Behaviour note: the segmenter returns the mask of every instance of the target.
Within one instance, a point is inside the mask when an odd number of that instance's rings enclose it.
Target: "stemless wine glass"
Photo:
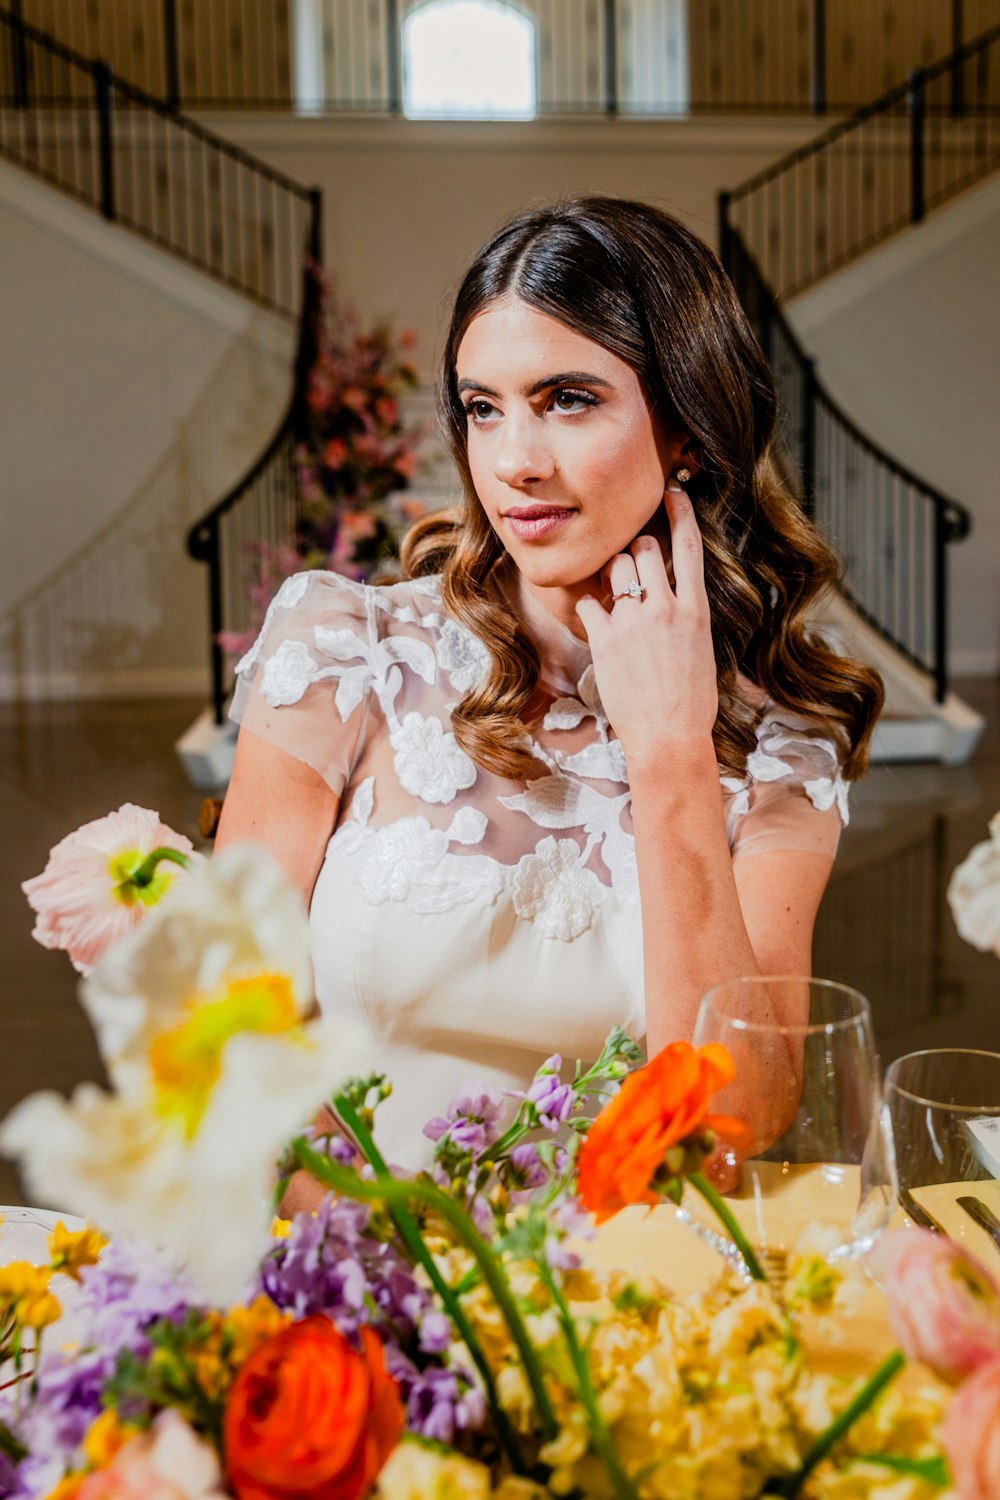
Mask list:
[[[736,1079],[712,1098],[712,1111],[737,1116],[750,1128],[752,1143],[739,1165],[739,1185],[729,1196],[733,1211],[772,1276],[780,1276],[789,1251],[806,1236],[833,1261],[860,1256],[870,1250],[890,1218],[897,1194],[887,1113],[880,1099],[879,1071],[868,1001],[857,991],[835,982],[784,976],[764,976],[729,981],[711,989],[701,1002],[694,1033],[695,1044],[721,1043],[736,1066]],[[704,1225],[707,1221],[688,1193],[684,1207]]]
[[[932,1184],[989,1181],[1000,1176],[1000,1053],[971,1049],[949,1048],[915,1052],[895,1060],[886,1070],[884,1093],[892,1124],[900,1188],[912,1191]]]

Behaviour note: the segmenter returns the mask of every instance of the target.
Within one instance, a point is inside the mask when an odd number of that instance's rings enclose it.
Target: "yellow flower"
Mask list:
[[[376,1493],[380,1500],[491,1500],[490,1471],[483,1465],[452,1452],[439,1451],[411,1438],[404,1438],[393,1451],[379,1474]]]
[[[44,1499],[46,1500],[75,1500],[86,1476],[85,1472],[79,1471],[75,1473],[66,1475],[57,1482],[55,1486]]]
[[[271,1228],[271,1234],[274,1239],[283,1239],[288,1238],[292,1225],[292,1220],[275,1217],[272,1219]]]
[[[0,1268],[0,1304],[22,1326],[40,1329],[56,1321],[62,1313],[58,1300],[49,1292],[49,1282],[52,1272],[50,1267],[40,1267],[21,1260]]]
[[[116,1412],[107,1409],[92,1423],[83,1439],[83,1452],[90,1466],[98,1469],[108,1464],[128,1441],[140,1430],[136,1425],[121,1422]]]
[[[49,1244],[53,1271],[65,1273],[79,1282],[79,1271],[85,1266],[96,1264],[101,1251],[109,1241],[98,1230],[90,1228],[75,1232],[68,1231],[60,1220],[56,1225],[49,1237]]]
[[[231,1342],[230,1360],[234,1367],[241,1366],[260,1344],[277,1334],[293,1320],[290,1313],[280,1311],[268,1297],[260,1294],[249,1307],[234,1307],[225,1315],[224,1326]]]

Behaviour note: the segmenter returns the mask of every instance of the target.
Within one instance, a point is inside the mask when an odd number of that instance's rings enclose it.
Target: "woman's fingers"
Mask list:
[[[679,600],[689,600],[704,594],[704,573],[703,544],[693,507],[687,495],[676,481],[670,480],[663,495],[671,532],[671,549],[676,592]]]
[[[622,553],[614,556],[606,566],[606,575],[608,582],[610,600],[614,600],[616,596],[625,596],[619,601],[633,608],[641,600],[632,597],[632,593],[642,587],[635,559],[628,553]]]

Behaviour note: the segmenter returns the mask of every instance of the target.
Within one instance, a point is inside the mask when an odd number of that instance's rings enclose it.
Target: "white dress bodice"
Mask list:
[[[450,726],[451,707],[479,680],[489,661],[484,644],[442,611],[437,577],[373,588],[331,573],[309,572],[288,579],[273,601],[257,642],[239,664],[233,715],[243,726],[317,770],[340,798],[338,817],[311,900],[311,927],[317,999],[324,1010],[363,1021],[371,1043],[371,1067],[391,1077],[395,1092],[378,1112],[378,1139],[389,1160],[406,1167],[425,1163],[431,1151],[422,1128],[472,1076],[500,1088],[523,1089],[550,1054],[592,1062],[616,1022],[639,1040],[645,1035],[641,918],[625,760],[598,699],[589,649],[521,589],[515,604],[540,649],[545,712],[531,739],[540,774],[527,782],[510,781],[479,768],[457,744]],[[734,859],[777,848],[834,852],[847,805],[836,745],[820,728],[772,706],[765,713],[745,779],[722,778],[727,830]]]

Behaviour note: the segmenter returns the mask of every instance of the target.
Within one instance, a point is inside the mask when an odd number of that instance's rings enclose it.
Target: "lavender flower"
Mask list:
[[[558,1076],[563,1062],[560,1054],[555,1054],[542,1065],[527,1092],[527,1098],[535,1107],[541,1124],[553,1132],[571,1116],[576,1099],[576,1092],[571,1084],[563,1084]]]
[[[23,1421],[18,1422],[16,1412],[0,1411],[0,1415],[18,1434],[33,1455],[18,1466],[19,1493],[46,1493],[70,1464],[87,1429],[102,1409],[101,1390],[114,1371],[119,1351],[129,1351],[144,1359],[152,1348],[145,1331],[163,1317],[179,1322],[190,1307],[201,1305],[191,1285],[162,1252],[119,1238],[106,1247],[98,1264],[82,1268],[80,1287],[71,1291],[63,1332],[74,1340],[68,1348],[43,1345],[35,1374],[36,1396],[25,1409]]]
[[[439,1117],[431,1120],[424,1128],[424,1133],[430,1140],[439,1141],[446,1136],[459,1149],[476,1157],[499,1137],[500,1121],[504,1111],[504,1095],[499,1091],[491,1088],[481,1080],[470,1080],[465,1083],[451,1101],[445,1118]]]
[[[480,1390],[474,1386],[468,1373],[458,1368],[433,1367],[420,1371],[396,1350],[386,1351],[387,1368],[399,1385],[406,1404],[408,1429],[423,1437],[450,1444],[458,1431],[479,1429],[485,1420],[485,1400]]]

